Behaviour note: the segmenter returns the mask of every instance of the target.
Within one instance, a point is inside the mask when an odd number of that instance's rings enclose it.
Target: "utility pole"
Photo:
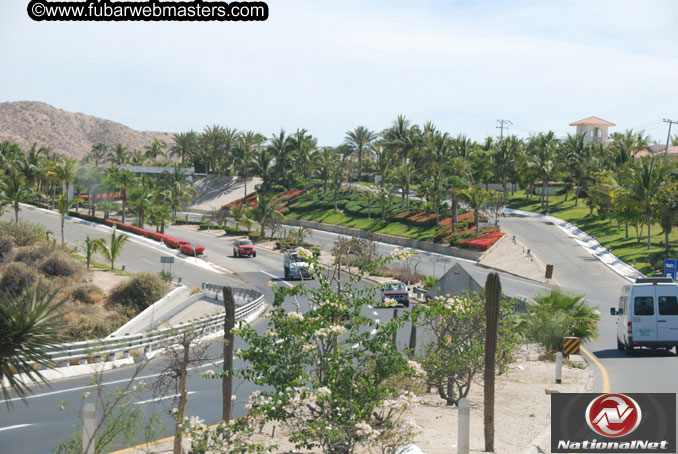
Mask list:
[[[678,124],[678,121],[676,121],[669,119],[663,119],[663,122],[668,123],[669,125],[668,133],[667,138],[665,149],[664,159],[666,160],[668,152],[669,142],[670,144],[671,132],[671,127],[674,123]]]
[[[503,133],[504,129],[508,130],[509,126],[513,124],[510,120],[500,119],[496,122],[500,125],[495,127],[497,128],[495,129],[500,129],[500,141],[504,140],[503,139]]]

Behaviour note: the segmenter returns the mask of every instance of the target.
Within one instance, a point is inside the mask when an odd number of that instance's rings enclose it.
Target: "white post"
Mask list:
[[[469,454],[470,423],[470,402],[465,398],[461,398],[458,402],[458,454]]]
[[[556,357],[556,365],[555,380],[557,384],[561,384],[562,382],[562,356],[563,358],[562,352],[557,352]]]
[[[82,408],[83,426],[83,454],[95,454],[95,446],[94,433],[96,426],[96,411],[95,404],[90,402],[84,403]]]

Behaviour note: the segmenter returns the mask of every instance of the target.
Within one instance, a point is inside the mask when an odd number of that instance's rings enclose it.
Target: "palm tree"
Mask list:
[[[121,143],[117,143],[110,152],[108,159],[111,164],[116,167],[124,165],[129,162],[129,155],[127,147],[122,145]]]
[[[291,173],[291,167],[290,160],[293,148],[293,143],[290,137],[286,135],[285,131],[282,128],[278,134],[271,137],[268,149],[275,159],[275,167],[278,180],[282,182],[286,189],[288,189]]]
[[[129,189],[137,184],[137,178],[127,169],[112,168],[108,174],[114,187],[122,193],[122,222],[125,223],[126,206],[128,198],[128,193]]]
[[[323,147],[320,152],[317,161],[317,170],[323,182],[323,202],[326,198],[328,183],[332,173],[332,170],[337,160],[337,155],[333,147]]]
[[[68,214],[71,207],[83,201],[83,199],[79,198],[75,198],[69,201],[66,194],[62,194],[59,199],[57,203],[57,208],[60,215],[61,237],[61,244],[64,245],[65,244],[64,237],[64,232],[65,216]]]
[[[105,143],[101,142],[96,142],[92,147],[90,154],[88,156],[89,161],[94,161],[95,167],[98,167],[99,162],[105,158],[109,148]]]
[[[79,165],[78,161],[72,158],[66,157],[60,160],[53,168],[52,171],[56,177],[56,178],[63,186],[66,194],[69,196],[71,184],[73,184],[77,177]]]
[[[187,180],[181,181],[175,180],[169,184],[167,191],[167,201],[172,211],[172,215],[176,216],[178,210],[182,208],[182,206],[189,203],[193,198],[197,197],[198,193],[191,182],[185,181]]]
[[[167,145],[164,141],[154,138],[151,143],[144,147],[145,153],[144,155],[155,162],[160,154],[163,158],[165,155],[164,151],[167,147]]]
[[[576,186],[575,195],[575,206],[578,205],[580,190],[582,184],[582,180],[587,176],[587,171],[591,164],[590,162],[593,157],[591,152],[592,148],[585,143],[585,133],[574,135],[569,134],[563,144],[564,152],[564,160],[567,165],[568,171],[575,182]]]
[[[479,217],[480,212],[485,206],[488,200],[489,195],[488,192],[480,188],[479,185],[474,185],[460,192],[461,197],[465,200],[473,211],[476,228],[476,237],[479,233]]]
[[[253,165],[255,156],[255,153],[266,140],[263,135],[252,131],[248,131],[241,134],[237,144],[233,149],[233,156],[234,166],[236,170],[244,178],[244,197],[247,197],[247,181],[249,172]]]
[[[548,185],[550,180],[556,172],[558,163],[556,154],[558,142],[553,131],[549,131],[547,134],[541,133],[538,136],[531,139],[528,148],[531,148],[531,152],[532,159],[531,164],[538,169],[542,180],[541,206],[548,211]]]
[[[374,152],[375,156],[375,163],[377,172],[381,177],[380,186],[384,186],[391,167],[393,164],[393,156],[391,152],[388,148],[384,147],[380,144],[376,144]]]
[[[269,190],[274,174],[274,161],[272,152],[265,148],[260,148],[255,151],[252,163],[254,174],[262,178],[261,192],[266,192]]]
[[[331,169],[330,176],[330,188],[333,192],[334,209],[338,212],[338,195],[340,191],[342,185],[345,179],[344,173],[344,169],[340,162],[335,162]]]
[[[415,169],[413,164],[404,161],[392,174],[392,181],[401,188],[402,192],[401,196],[403,206],[406,202],[406,209],[410,210],[410,202],[409,195],[410,187],[414,179],[415,173]]]
[[[98,248],[98,244],[96,239],[91,239],[88,235],[85,240],[83,249],[85,253],[87,269],[88,273],[90,271],[91,259],[93,255],[97,252]]]
[[[13,295],[6,298],[0,306],[0,372],[0,388],[7,404],[11,406],[9,393],[12,389],[23,401],[31,390],[28,384],[38,380],[48,384],[39,369],[53,367],[53,362],[46,352],[57,349],[59,340],[58,333],[62,329],[61,308],[65,301],[55,301],[57,291],[45,290],[37,284],[20,295]],[[29,380],[18,379],[24,374]],[[8,386],[4,385],[6,379]],[[36,365],[42,366],[36,369]]]
[[[669,171],[669,166],[663,165],[662,161],[654,157],[640,159],[633,167],[629,186],[630,196],[642,206],[642,211],[646,218],[647,224],[647,249],[651,249],[651,224],[653,211],[652,206],[660,186],[664,183],[665,177]]]
[[[491,155],[494,163],[497,176],[499,176],[502,184],[504,196],[504,204],[506,204],[508,200],[507,181],[507,176],[515,167],[515,161],[517,160],[520,149],[521,141],[514,135],[499,142],[495,150]]]
[[[145,217],[145,211],[146,207],[152,204],[154,199],[154,186],[153,181],[150,177],[144,176],[142,178],[141,185],[134,189],[130,195],[131,200],[136,206],[139,212],[139,227],[144,229]]]
[[[377,138],[378,137],[376,133],[363,126],[359,126],[354,129],[346,132],[345,141],[348,145],[354,149],[358,156],[358,181],[361,181],[362,177],[362,165],[363,155],[365,151],[370,149]]]
[[[31,184],[24,179],[18,172],[10,171],[0,181],[0,207],[8,204],[11,205],[15,213],[15,222],[18,226],[19,219],[18,216],[20,209],[20,203],[26,203],[34,200],[37,196]]]
[[[273,199],[273,195],[267,195],[263,193],[257,193],[257,206],[253,208],[249,212],[249,218],[259,224],[260,228],[261,238],[265,237],[265,228],[270,224],[284,221],[284,216],[279,209],[279,202]]]
[[[129,240],[128,236],[122,234],[118,235],[115,226],[107,242],[100,238],[94,240],[96,243],[96,248],[105,258],[111,265],[111,270],[115,270],[114,266],[115,262],[122,252],[122,249],[125,243]]]
[[[192,156],[196,151],[198,144],[198,136],[196,132],[192,130],[184,133],[175,134],[173,138],[174,142],[170,148],[169,156],[173,157],[180,156],[182,165],[184,164],[186,156]]]

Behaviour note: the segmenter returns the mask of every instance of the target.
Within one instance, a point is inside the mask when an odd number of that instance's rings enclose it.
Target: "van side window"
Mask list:
[[[636,297],[634,301],[634,315],[641,316],[649,316],[654,315],[654,304],[653,297],[649,296],[645,296],[641,297]]]
[[[678,315],[678,298],[675,296],[658,296],[659,315]]]

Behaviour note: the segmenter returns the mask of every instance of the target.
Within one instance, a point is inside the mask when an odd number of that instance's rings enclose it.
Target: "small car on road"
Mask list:
[[[255,247],[251,240],[246,238],[242,239],[238,239],[234,240],[233,245],[233,257],[256,257],[256,252]]]
[[[396,281],[385,284],[382,289],[381,296],[382,306],[386,301],[386,299],[390,299],[394,300],[397,304],[402,305],[407,308],[409,305],[409,294],[406,285],[401,282]]]

